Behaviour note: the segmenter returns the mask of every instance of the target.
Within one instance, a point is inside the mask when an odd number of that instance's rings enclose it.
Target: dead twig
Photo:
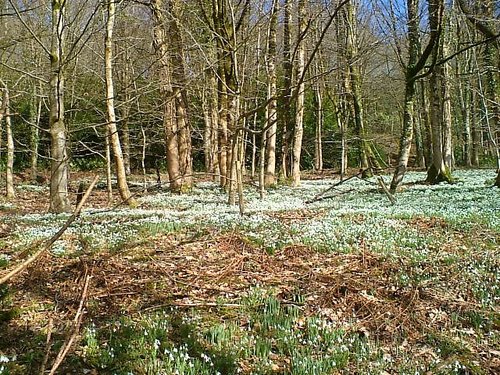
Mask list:
[[[325,190],[319,193],[311,199],[305,202],[307,204],[314,203],[314,202],[334,197],[330,196],[324,197],[325,194],[330,191],[335,189],[338,186],[352,179],[362,176],[366,171],[367,170],[361,170],[356,174],[351,176],[346,179],[343,179],[334,184]]]
[[[88,295],[88,289],[91,276],[85,269],[84,283],[81,295],[79,306],[77,311],[73,320],[73,325],[72,329],[71,334],[68,339],[61,348],[48,375],[54,375],[59,367],[62,363],[65,357],[69,351],[79,332],[84,313],[84,307],[85,307]]]
[[[44,375],[45,371],[45,368],[47,364],[49,355],[50,353],[51,341],[53,326],[53,320],[54,319],[50,318],[49,319],[47,330],[46,346],[46,350],[42,364],[40,370],[40,375]]]
[[[45,242],[41,249],[37,251],[13,269],[0,278],[0,285],[5,283],[10,280],[10,279],[24,270],[44,253],[49,250],[52,245],[61,237],[68,228],[79,216],[81,212],[83,206],[90,195],[93,189],[99,178],[97,174],[94,179],[91,183],[72,215],[68,219],[58,232]]]
[[[152,311],[169,307],[213,307],[237,308],[242,307],[242,304],[228,303],[206,302],[173,302],[152,306],[142,309],[142,312]]]

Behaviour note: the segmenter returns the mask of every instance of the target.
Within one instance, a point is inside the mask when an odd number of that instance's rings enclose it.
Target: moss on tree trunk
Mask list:
[[[426,182],[430,184],[438,184],[442,182],[453,183],[454,181],[450,170],[446,167],[445,168],[440,170],[433,165],[432,164],[427,173],[427,175]]]

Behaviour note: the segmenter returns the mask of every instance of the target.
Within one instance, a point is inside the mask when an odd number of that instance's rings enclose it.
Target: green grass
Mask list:
[[[211,311],[169,309],[133,319],[125,318],[111,322],[99,330],[92,326],[86,328],[82,347],[84,366],[97,369],[104,374],[126,374],[130,373],[145,374],[173,373],[184,374],[236,374],[241,366],[249,367],[249,373],[260,374],[271,374],[278,373],[298,375],[325,374],[346,367],[349,362],[360,360],[368,355],[368,347],[364,339],[357,334],[349,334],[316,316],[305,316],[299,306],[293,304],[284,304],[264,290],[254,289],[241,302],[241,306],[234,310],[225,311],[224,305]]]

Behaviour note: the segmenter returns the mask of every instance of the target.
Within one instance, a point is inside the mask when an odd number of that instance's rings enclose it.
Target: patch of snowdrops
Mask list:
[[[206,182],[197,184],[190,194],[176,195],[168,192],[142,197],[139,209],[103,210],[87,209],[76,223],[71,226],[65,236],[86,241],[93,248],[116,248],[134,239],[146,228],[153,232],[172,231],[184,227],[198,226],[215,228],[221,230],[238,230],[251,241],[271,252],[290,244],[305,244],[325,251],[348,252],[364,246],[373,251],[390,253],[396,248],[401,251],[416,252],[421,256],[440,246],[445,239],[430,235],[407,223],[408,219],[425,217],[441,219],[463,230],[476,223],[495,231],[500,230],[500,220],[499,189],[489,187],[486,182],[494,176],[494,170],[460,170],[453,173],[458,182],[454,184],[427,185],[419,183],[425,179],[425,173],[411,172],[406,174],[402,191],[396,194],[397,203],[392,205],[378,187],[376,179],[352,179],[323,194],[332,198],[320,200],[310,204],[305,203],[335,184],[339,180],[305,180],[299,188],[280,186],[268,190],[261,201],[256,187],[247,187],[245,191],[245,216],[240,216],[238,207],[227,205],[227,194],[214,183]],[[19,243],[23,246],[33,241],[50,237],[63,225],[68,215],[32,214],[16,218]],[[301,210],[322,210],[323,214],[313,215],[308,219],[285,222],[273,217],[276,213]],[[390,183],[390,176],[384,176],[386,183]],[[58,252],[63,251],[63,246],[59,245]]]

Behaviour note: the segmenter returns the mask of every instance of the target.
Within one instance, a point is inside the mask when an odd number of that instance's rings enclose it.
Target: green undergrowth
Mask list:
[[[124,318],[108,324],[107,328],[99,330],[92,326],[86,328],[82,347],[85,366],[98,369],[100,373],[119,374],[236,374],[241,372],[255,374],[289,374],[304,375],[332,373],[371,356],[369,345],[365,338],[357,333],[349,333],[316,316],[305,316],[301,308],[301,300],[284,304],[267,292],[258,289],[252,291],[237,304],[226,308],[222,300],[220,306],[209,310],[192,309],[188,311],[170,309],[134,318]]]

